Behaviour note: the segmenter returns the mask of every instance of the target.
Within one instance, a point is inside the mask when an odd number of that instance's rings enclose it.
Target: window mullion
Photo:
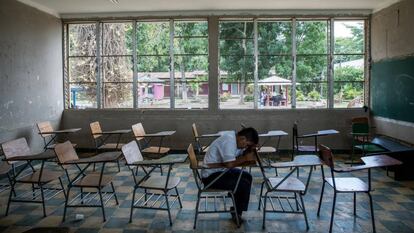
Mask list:
[[[292,108],[296,108],[296,64],[297,59],[296,55],[296,18],[293,18],[292,21],[292,79],[291,102],[291,106]]]
[[[174,21],[172,18],[169,22],[170,30],[170,46],[169,50],[170,60],[170,108],[173,109],[175,108],[175,80],[174,55]]]
[[[258,107],[258,92],[259,94],[258,87],[258,34],[257,19],[256,17],[253,21],[254,39],[254,60],[255,58],[254,65],[254,94],[253,92],[254,98],[254,109],[257,109]]]
[[[329,50],[328,65],[328,73],[327,77],[328,83],[328,94],[327,96],[328,108],[334,108],[334,64],[333,66],[334,59],[333,55],[335,46],[334,27],[334,18],[331,18],[329,22],[329,45],[328,52]]]
[[[137,61],[137,22],[135,19],[133,22],[133,37],[132,41],[133,47],[133,63],[132,61],[133,67],[133,86],[132,84],[133,90],[133,108],[137,108],[139,107],[138,102],[138,80]]]
[[[101,28],[100,27],[101,23],[99,21],[97,22],[96,23],[96,43],[97,47],[96,52],[96,64],[97,62],[96,70],[97,68],[96,75],[96,83],[96,95],[97,107],[98,109],[102,108],[102,83],[101,79],[102,71],[101,50],[102,40]]]

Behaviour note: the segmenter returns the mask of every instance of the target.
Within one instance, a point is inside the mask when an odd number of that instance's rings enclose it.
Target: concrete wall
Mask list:
[[[414,56],[414,28],[413,24],[414,20],[414,1],[410,0],[406,0],[395,4],[372,15],[371,36],[371,43],[372,59],[374,63],[380,61],[395,59],[403,59]],[[406,122],[374,116],[373,120],[377,127],[376,129],[378,133],[386,135],[414,144],[414,124]],[[413,91],[414,93],[414,87],[412,87]],[[375,79],[375,77],[370,78]]]
[[[35,153],[43,148],[41,138],[37,133],[36,122],[50,120],[55,126],[59,125],[63,109],[62,55],[62,28],[60,19],[13,0],[1,0],[0,5],[0,128],[0,143],[9,140],[25,136]]]
[[[362,116],[366,113],[361,109],[316,110],[312,109],[293,110],[224,110],[220,111],[204,110],[176,110],[172,111],[152,110],[148,111],[134,110],[90,110],[65,110],[62,119],[62,123],[64,128],[81,127],[82,131],[69,139],[76,143],[81,147],[93,147],[93,142],[89,127],[89,123],[95,121],[100,121],[103,130],[130,129],[132,124],[142,122],[147,133],[149,133],[167,130],[177,130],[176,134],[165,140],[165,144],[175,149],[185,149],[188,145],[194,141],[192,134],[191,127],[192,123],[196,123],[200,134],[213,133],[222,130],[236,130],[240,129],[240,123],[254,127],[260,132],[266,132],[269,130],[283,130],[289,133],[289,136],[285,137],[281,140],[281,149],[291,149],[291,136],[293,122],[299,120],[299,134],[311,133],[317,130],[336,128],[342,134],[322,138],[319,142],[324,143],[333,148],[350,150],[350,140],[349,136],[350,130],[351,118],[357,116]],[[132,140],[132,134],[125,136],[121,141],[128,141]],[[276,144],[275,140],[270,143]]]

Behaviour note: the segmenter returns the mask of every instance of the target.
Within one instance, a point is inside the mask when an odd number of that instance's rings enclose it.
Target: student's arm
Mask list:
[[[246,149],[243,154],[243,155],[236,157],[236,159],[232,161],[221,163],[215,163],[205,164],[210,168],[224,168],[222,167],[229,168],[245,166],[255,165],[256,163],[256,157],[255,153],[256,153],[255,149]]]

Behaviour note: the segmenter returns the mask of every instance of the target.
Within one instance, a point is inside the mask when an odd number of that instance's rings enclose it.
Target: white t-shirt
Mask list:
[[[236,136],[234,131],[229,131],[224,133],[218,138],[211,143],[202,163],[204,164],[219,163],[223,163],[233,161],[237,158],[236,157],[242,154],[242,150],[237,148]],[[205,178],[214,173],[225,170],[224,168],[219,168],[215,169],[202,169],[202,177]]]

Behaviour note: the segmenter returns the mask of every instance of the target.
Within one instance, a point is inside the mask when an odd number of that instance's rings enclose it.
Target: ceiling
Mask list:
[[[336,10],[342,11],[347,10],[351,11],[360,10],[367,10],[371,12],[377,11],[399,1],[400,0],[254,0],[161,0],[19,0],[19,1],[59,17],[72,14],[75,15],[107,14],[107,15],[126,12],[175,12],[198,11],[210,12],[219,11],[247,11],[251,10],[258,11],[275,11],[288,10],[293,11],[308,10]]]

